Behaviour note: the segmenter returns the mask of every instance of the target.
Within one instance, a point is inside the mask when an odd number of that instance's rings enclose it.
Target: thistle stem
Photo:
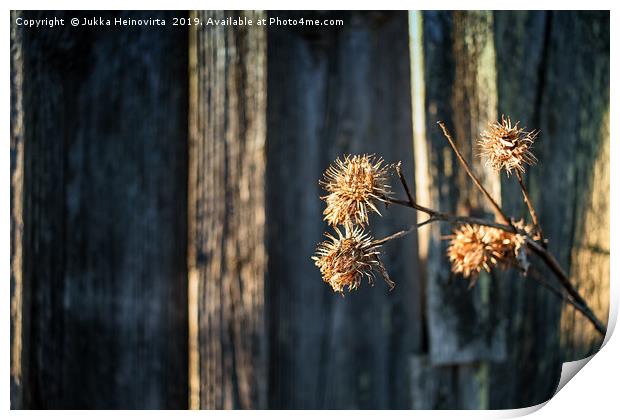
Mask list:
[[[502,220],[505,224],[511,225],[510,219],[508,218],[499,205],[475,175],[470,166],[459,151],[446,126],[442,121],[438,121],[437,123],[443,131],[443,133],[464,169],[478,189],[482,192],[492,205],[496,213]]]
[[[381,245],[391,240],[400,238],[405,236],[411,233],[424,225],[432,222],[438,220],[432,217],[427,220],[418,224],[414,225],[408,229],[397,232],[384,238],[373,241],[373,245]]]
[[[553,255],[539,243],[528,237],[527,238],[527,246],[530,249],[540,257],[556,276],[563,287],[576,302],[583,306],[584,311],[582,312],[593,324],[597,331],[603,335],[606,335],[606,326],[596,317],[591,309],[575,288],[570,281],[568,275],[563,270]]]
[[[405,236],[422,226],[434,222],[445,222],[453,224],[472,224],[479,225],[501,229],[512,233],[516,232],[526,237],[526,244],[529,249],[541,258],[544,263],[554,274],[559,281],[561,285],[572,298],[570,304],[582,313],[593,325],[598,332],[604,336],[606,333],[606,326],[599,320],[585,301],[574,287],[556,259],[547,249],[538,242],[533,239],[523,230],[510,225],[495,222],[484,219],[462,216],[456,216],[440,212],[420,206],[407,200],[386,199],[386,202],[415,209],[423,212],[429,215],[429,219],[413,226],[409,230],[404,230],[374,242],[375,244],[380,245],[392,240]]]
[[[412,196],[411,192],[405,179],[402,173],[400,162],[396,167],[396,171],[407,196],[408,200],[412,207],[416,208],[417,209],[419,207],[415,202]]]
[[[528,235],[524,230],[517,229],[513,226],[479,218],[464,216],[458,216],[440,212],[415,204],[416,205],[411,205],[407,200],[387,199],[386,202],[392,204],[399,205],[417,210],[427,214],[432,217],[416,226],[420,227],[432,221],[441,221],[456,224],[474,224],[497,228],[512,233],[516,232],[523,235]]]
[[[536,281],[554,294],[564,302],[572,306],[577,310],[587,317],[590,321],[594,323],[596,322],[601,323],[595,316],[593,320],[591,317],[591,313],[588,307],[575,301],[575,300],[571,298],[566,296],[562,291],[555,288],[543,278],[539,272],[531,268],[529,271],[529,277]],[[600,325],[596,327],[598,332],[602,331],[598,328],[604,328],[604,326]]]
[[[517,169],[516,174],[523,196],[525,202],[528,208],[533,224],[539,235],[540,239],[544,242],[544,236],[536,213],[527,191],[527,190],[521,174]]]
[[[422,226],[434,222],[447,222],[453,224],[473,224],[491,227],[522,235],[526,238],[526,246],[541,259],[554,274],[571,299],[563,299],[584,315],[593,325],[598,332],[604,336],[606,332],[606,327],[597,317],[572,284],[569,278],[555,258],[545,247],[543,234],[536,214],[523,182],[521,175],[517,171],[517,175],[524,198],[536,229],[542,240],[542,244],[533,239],[525,230],[516,228],[487,190],[474,174],[471,168],[460,152],[442,120],[437,122],[461,164],[478,189],[482,192],[492,205],[496,213],[503,223],[470,217],[452,215],[421,206],[415,202],[399,166],[397,168],[398,175],[407,196],[408,200],[402,200],[384,197],[386,203],[399,205],[415,209],[429,215],[429,219],[413,226],[409,229],[401,231],[379,240],[373,241],[378,246],[391,240],[405,236]]]
[[[553,286],[542,277],[541,273],[536,270],[532,267],[528,271],[528,277],[531,278],[539,283],[544,287],[550,291],[563,301],[572,305],[576,305],[576,303],[567,297],[564,293]]]
[[[596,316],[572,284],[553,256],[537,242],[528,237],[526,243],[529,249],[536,253],[551,270],[555,274],[563,288],[568,292],[572,299],[563,299],[584,315],[593,325],[598,332],[604,336],[606,333],[606,327]],[[515,228],[511,226],[494,223],[486,220],[466,217],[438,214],[431,217],[427,220],[413,226],[409,229],[400,231],[384,238],[374,241],[374,245],[381,245],[391,240],[400,238],[405,236],[416,230],[420,227],[429,223],[441,221],[451,223],[467,223],[493,227],[513,232]],[[525,232],[518,232],[524,235]]]

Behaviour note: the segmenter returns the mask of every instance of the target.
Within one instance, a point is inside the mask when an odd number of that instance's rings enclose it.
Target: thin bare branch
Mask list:
[[[413,205],[406,200],[391,199],[387,199],[386,202],[392,204],[399,205],[418,210],[431,216],[432,218],[422,223],[426,224],[431,221],[439,221],[448,222],[454,224],[474,224],[497,228],[513,233],[518,233],[527,236],[527,232],[525,230],[517,229],[513,226],[500,223],[485,219],[465,216],[457,216],[436,211],[432,209],[426,208],[417,204]]]
[[[557,277],[563,287],[576,302],[582,306],[584,310],[581,312],[592,322],[595,327],[602,335],[606,335],[606,327],[595,315],[586,302],[572,284],[567,274],[563,270],[560,265],[552,254],[538,242],[529,237],[526,238],[528,248],[541,258]]]
[[[492,205],[496,214],[505,224],[512,225],[509,218],[508,218],[499,205],[475,175],[470,166],[459,151],[446,126],[442,121],[438,121],[437,123],[440,127],[462,166],[463,166],[468,175],[479,190],[482,192]]]
[[[403,200],[391,198],[384,198],[383,200],[388,204],[394,204],[408,207],[429,214],[435,213],[435,211],[433,210],[420,205],[414,202],[413,203],[407,200]]]
[[[530,199],[524,182],[521,173],[518,171],[516,171],[516,175],[523,195],[524,201],[528,208],[533,224],[539,235],[541,240],[544,242],[544,237],[543,232],[536,213],[532,203]]]
[[[510,232],[516,232],[526,237],[526,244],[529,249],[541,258],[544,263],[548,266],[558,279],[560,283],[575,303],[575,307],[591,322],[597,331],[603,335],[606,335],[606,327],[596,316],[585,301],[571,283],[568,277],[552,254],[543,246],[538,242],[529,236],[524,230],[518,229],[511,225],[502,224],[484,219],[462,216],[456,216],[438,212],[431,209],[424,209],[423,212],[427,213],[430,217],[429,219],[413,226],[409,229],[401,231],[389,236],[374,242],[377,245],[386,243],[390,240],[399,238],[405,236],[420,227],[433,222],[447,222],[453,224],[473,224],[497,228]],[[392,203],[416,209],[413,204],[407,201],[397,200]]]
[[[406,194],[410,204],[414,207],[417,206],[414,199],[413,199],[412,195],[405,178],[404,177],[401,169],[400,162],[396,167],[396,171],[405,191]]]
[[[571,299],[561,290],[559,290],[543,278],[540,272],[536,270],[532,267],[530,267],[527,273],[526,277],[534,280],[541,284],[544,287],[550,291],[560,299],[565,302],[572,305],[576,305],[576,303]]]
[[[430,219],[420,223],[412,226],[408,229],[397,232],[384,238],[373,241],[373,245],[381,245],[391,240],[400,238],[405,236],[416,230],[420,227],[431,222],[437,220],[430,217]]]
[[[564,302],[572,306],[590,320],[598,331],[599,332],[604,335],[606,334],[606,327],[599,321],[585,302],[580,303],[576,301],[572,296],[568,296],[555,288],[549,283],[543,279],[539,272],[531,268],[528,273],[528,277],[533,279],[541,284],[556,295]]]

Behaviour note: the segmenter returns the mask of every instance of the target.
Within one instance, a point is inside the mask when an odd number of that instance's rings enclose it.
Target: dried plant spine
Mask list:
[[[380,258],[380,251],[381,245],[375,243],[374,239],[361,228],[357,226],[346,225],[344,234],[339,228],[335,228],[336,236],[326,233],[327,240],[319,244],[316,253],[312,258],[320,270],[323,280],[331,286],[334,291],[343,294],[346,287],[350,291],[357,289],[365,278],[372,285],[377,272],[392,289],[394,286]]]
[[[534,165],[536,162],[536,158],[530,150],[538,134],[537,131],[527,131],[519,126],[519,122],[512,124],[510,118],[502,116],[501,121],[489,124],[488,130],[482,132],[479,139],[478,144],[481,150],[481,155],[486,159],[486,165],[497,171],[505,170],[509,176],[514,171],[524,174],[526,165]]]
[[[370,211],[380,214],[374,202],[385,201],[392,194],[388,179],[393,165],[385,165],[383,159],[370,155],[345,156],[342,160],[338,158],[326,171],[323,179],[320,183],[329,195],[321,197],[327,204],[323,218],[332,226],[351,224],[368,225],[368,215]]]
[[[526,239],[523,235],[511,233],[504,230],[480,225],[464,224],[454,230],[450,237],[450,243],[447,250],[447,254],[451,264],[451,271],[456,274],[461,274],[466,278],[476,278],[482,270],[490,272],[493,267],[499,265],[503,268],[518,264],[517,257]]]

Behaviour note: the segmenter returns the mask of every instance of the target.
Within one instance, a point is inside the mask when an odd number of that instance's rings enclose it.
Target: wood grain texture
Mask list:
[[[193,312],[191,346],[192,408],[265,408],[267,395],[266,368],[266,335],[264,317],[264,288],[266,264],[265,243],[265,200],[264,191],[266,120],[266,30],[255,25],[242,27],[224,26],[192,29],[190,51],[191,69],[189,213],[189,250],[190,290],[197,295],[189,298],[198,308]],[[198,12],[194,15],[205,21],[210,18],[245,17],[257,20],[265,15],[260,12]]]
[[[534,150],[540,163],[528,170],[526,181],[546,235],[550,240],[549,246],[560,262],[601,319],[606,320],[609,286],[608,223],[608,147],[609,71],[609,22],[607,13],[545,12],[495,12],[500,110],[531,128],[542,130]],[[493,367],[491,405],[496,408],[534,405],[549,399],[555,390],[563,361],[585,357],[600,347],[601,339],[581,316],[568,307],[562,308],[556,297],[537,284],[516,274],[506,283],[511,297],[506,303],[509,342],[520,345],[511,345],[508,360]],[[521,199],[516,179],[502,178],[502,198],[507,211],[518,217],[526,217],[526,209]],[[539,267],[548,281],[555,282],[553,276]]]
[[[65,28],[31,30],[23,32],[24,192],[24,241],[23,253],[24,283],[29,285],[32,298],[30,345],[28,354],[29,372],[29,408],[181,408],[187,406],[187,284],[186,253],[187,82],[187,32],[182,29],[115,28],[109,31],[98,28]],[[170,13],[109,13],[109,17],[174,16]],[[29,18],[49,17],[50,13],[25,12]]]
[[[408,53],[406,12],[310,13],[288,12],[269,15],[283,17],[343,18],[345,26],[336,28],[269,28],[269,46],[268,165],[268,286],[270,339],[269,404],[272,408],[318,409],[323,408],[408,408],[410,404],[408,367],[411,351],[419,351],[421,327],[415,235],[386,245],[385,265],[397,286],[391,293],[381,280],[372,288],[365,284],[358,291],[342,298],[322,282],[319,271],[310,259],[327,226],[321,221],[324,204],[319,198],[323,193],[317,183],[323,172],[336,157],[348,153],[377,153],[389,162],[402,160],[405,174],[411,180],[413,175],[409,86],[410,81]],[[390,208],[384,211],[385,217],[371,217],[370,230],[376,237],[385,236],[412,224],[416,217],[406,209]],[[395,179],[395,190],[402,193]]]
[[[454,366],[434,366],[427,353],[421,355],[416,355],[411,357],[411,378],[410,382],[411,396],[411,408],[417,410],[440,410],[453,408],[457,406],[460,395],[455,392],[458,371],[458,367]]]
[[[526,279],[516,272],[508,273],[505,286],[510,298],[505,301],[509,352],[507,361],[493,365],[491,379],[492,385],[491,406],[497,408],[535,405],[549,398],[559,378],[560,368],[557,358],[557,349],[548,356],[547,350],[557,348],[557,316],[548,317],[549,312],[557,311],[558,305],[557,298],[530,279]],[[548,52],[549,16],[546,12],[495,12],[495,39],[497,55],[499,106],[500,112],[510,117],[531,129],[540,127],[540,99],[544,84]],[[502,176],[502,202],[507,212],[514,217],[528,219],[527,212],[516,178]],[[530,174],[539,169],[535,167],[528,170]],[[506,377],[513,377],[512,381],[506,381]]]
[[[541,221],[552,226],[550,248],[559,255],[559,261],[569,268],[570,277],[601,320],[607,324],[609,305],[609,237],[610,233],[609,210],[609,165],[610,49],[609,12],[553,12],[551,19],[550,47],[546,75],[545,90],[541,99],[541,129],[548,140],[541,142],[539,157],[541,164],[539,169],[532,173],[532,188],[538,202],[543,203]],[[563,362],[587,357],[599,349],[603,340],[582,316],[569,307],[563,307],[562,312],[561,341]]]
[[[488,172],[473,148],[478,129],[496,118],[496,90],[494,74],[494,47],[492,43],[492,16],[487,13],[462,13],[428,12],[423,14],[427,136],[429,140],[427,156],[416,156],[416,160],[428,160],[431,203],[423,204],[443,211],[475,216],[492,215],[490,208],[465,173],[436,124],[437,119],[445,121],[464,155],[487,188],[497,197],[499,177]],[[431,231],[427,264],[428,278],[427,294],[431,360],[436,364],[468,363],[504,359],[506,350],[504,320],[496,302],[501,300],[501,287],[488,275],[482,274],[476,287],[468,291],[468,282],[450,274],[450,265],[445,253],[446,241],[439,240],[441,236],[450,234],[450,226],[437,224],[426,228]]]
[[[23,29],[12,24],[10,37],[11,45],[11,108],[10,129],[11,133],[10,142],[10,198],[11,202],[10,251],[11,275],[10,279],[11,297],[10,311],[11,315],[10,351],[11,359],[10,363],[11,387],[11,409],[23,408],[27,403],[27,394],[29,387],[27,380],[28,361],[27,356],[29,349],[28,343],[29,307],[29,288],[24,284],[23,267],[23,223],[24,211],[23,207],[24,189],[24,140],[23,87]],[[14,22],[23,12],[11,11],[11,21]]]
[[[428,226],[418,233],[385,245],[385,265],[397,288],[390,292],[381,280],[342,298],[323,283],[311,257],[328,226],[322,221],[320,175],[336,157],[351,153],[377,153],[389,162],[402,160],[404,172],[421,204],[445,211],[489,217],[493,214],[460,167],[435,121],[444,119],[475,171],[512,217],[528,216],[516,180],[487,172],[473,146],[478,133],[502,113],[542,131],[534,149],[540,163],[529,170],[526,181],[550,247],[599,317],[606,321],[609,304],[609,12],[443,12],[421,11],[415,47],[410,50],[408,12],[194,12],[191,17],[222,19],[229,17],[343,19],[344,26],[230,26],[143,28],[11,28],[11,408],[187,408],[390,409],[517,408],[548,400],[556,387],[562,361],[588,356],[600,347],[601,339],[581,316],[536,283],[513,272],[482,276],[472,291],[463,279],[452,276],[441,236],[450,233],[449,225]],[[369,230],[378,239],[412,225],[417,217],[410,209],[380,206],[384,217],[372,215]],[[97,12],[107,17],[188,17],[186,12]],[[50,17],[50,12],[11,12],[33,18]],[[415,153],[413,157],[412,102],[415,106]],[[536,265],[546,279],[555,280],[541,265]],[[411,67],[421,80],[412,84]],[[92,16],[77,12],[58,17]],[[395,179],[393,188],[405,199]]]
[[[557,350],[557,315],[549,317],[548,313],[557,313],[558,301],[547,290],[513,272],[512,278],[507,283],[511,297],[506,304],[510,342],[519,342],[521,346],[510,346],[510,355],[505,363],[494,366],[492,379],[493,385],[492,405],[499,408],[537,404],[549,398],[559,378],[560,367]],[[516,13],[498,12],[496,16],[496,42],[498,54],[499,95],[501,112],[506,113],[532,129],[540,126],[540,100],[546,79],[545,73],[549,47],[550,15],[545,12]],[[502,182],[502,198],[507,210],[515,217],[527,218],[527,210],[522,200],[517,180],[504,178]],[[518,370],[521,374],[510,382],[505,381],[506,375],[513,375]],[[534,173],[538,168],[531,168],[528,173]]]

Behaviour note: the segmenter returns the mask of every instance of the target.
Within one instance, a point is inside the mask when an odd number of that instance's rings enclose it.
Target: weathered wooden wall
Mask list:
[[[17,153],[23,145],[23,229],[21,278],[32,299],[31,309],[23,315],[30,323],[27,349],[22,346],[22,363],[28,366],[23,406],[34,408],[183,408],[187,402],[187,297],[186,241],[187,235],[187,32],[170,28],[164,30],[115,28],[111,30],[63,27],[33,31],[21,29],[20,44],[13,47],[22,58],[23,72],[21,98],[24,128],[16,139]],[[50,17],[50,13],[25,12],[25,17]]]
[[[344,153],[377,153],[389,161],[403,161],[406,176],[412,179],[412,161],[407,30],[406,12],[324,14],[291,12],[269,16],[292,17],[306,16],[344,18],[345,27],[270,28],[268,38],[268,132],[267,163],[268,289],[270,328],[269,407],[277,408],[408,408],[408,355],[419,348],[421,331],[415,236],[387,245],[386,267],[397,285],[391,293],[380,280],[372,289],[365,284],[355,293],[342,298],[321,281],[320,275],[310,258],[327,227],[322,221],[323,204],[318,180],[331,161]],[[371,230],[377,238],[413,224],[415,215],[402,209],[392,208],[385,211],[386,218],[372,217]]]
[[[609,256],[609,13],[601,12],[195,12],[191,17],[302,17],[344,19],[343,27],[97,28],[11,29],[11,403],[14,408],[512,408],[539,403],[550,397],[559,376],[560,362],[592,354],[601,340],[581,317],[536,283],[517,274],[483,276],[472,291],[463,279],[451,277],[441,234],[449,234],[449,227],[432,226],[408,237],[386,245],[385,265],[397,286],[391,293],[381,281],[342,298],[323,283],[310,258],[327,227],[322,221],[319,179],[331,161],[345,153],[375,153],[390,161],[400,161],[421,203],[460,213],[491,215],[489,208],[467,180],[435,123],[443,119],[485,183],[513,217],[527,215],[514,179],[488,173],[471,145],[486,123],[504,113],[541,132],[535,151],[540,163],[531,169],[526,180],[554,253],[604,321],[608,310]],[[371,219],[371,233],[380,238],[415,223],[416,217],[410,210],[392,207]],[[125,12],[123,17],[147,16],[141,12]],[[171,12],[153,15],[188,16]]]
[[[190,58],[191,70],[189,213],[189,263],[192,313],[191,326],[191,408],[266,408],[267,393],[266,360],[266,335],[264,315],[264,289],[266,262],[265,243],[265,193],[266,87],[266,28],[258,26],[201,28],[194,26],[191,30]],[[191,15],[205,21],[209,18],[246,17],[255,21],[265,15],[260,12],[198,12]]]

